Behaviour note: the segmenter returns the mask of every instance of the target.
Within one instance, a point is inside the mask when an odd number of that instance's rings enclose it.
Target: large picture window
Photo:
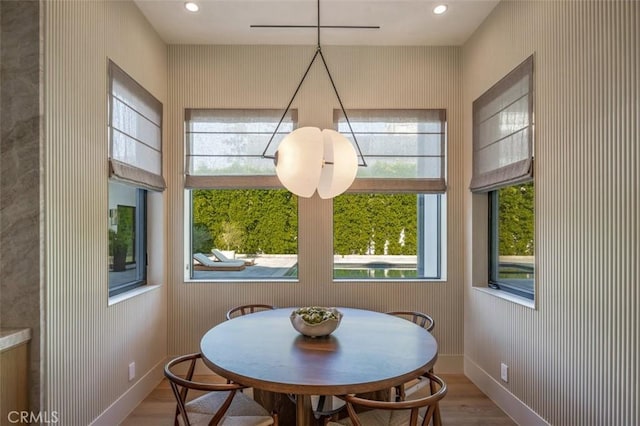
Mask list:
[[[282,113],[278,110],[250,109],[208,109],[185,111],[187,149],[186,162],[187,176],[186,183],[190,214],[189,229],[190,240],[187,266],[189,280],[284,280],[297,278],[298,228],[297,197],[282,188],[276,178],[272,160],[262,158],[262,153]],[[296,111],[292,110],[283,122],[274,141],[274,150],[282,138],[295,128]]]
[[[192,200],[191,233],[191,251],[193,255],[192,279],[288,279],[297,278],[298,222],[297,197],[286,190],[266,189],[201,189],[191,191]]]
[[[333,219],[334,279],[444,279],[445,252],[444,248],[445,222],[446,123],[444,110],[352,110],[347,112],[353,130],[369,166],[358,171],[356,181],[348,192],[335,198]],[[336,124],[339,131],[347,137],[352,137],[342,111],[336,111]]]
[[[443,279],[442,229],[443,196],[438,194],[370,193],[347,193],[334,198],[334,279]]]

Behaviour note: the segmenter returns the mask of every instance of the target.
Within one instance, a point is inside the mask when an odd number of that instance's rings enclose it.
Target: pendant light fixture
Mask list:
[[[320,26],[320,1],[317,0],[317,44],[316,51],[262,154],[262,158],[272,158],[275,164],[277,177],[286,189],[299,196],[308,198],[313,196],[316,191],[321,198],[330,199],[346,191],[354,181],[358,167],[367,165],[336,87],[321,49],[320,40],[320,28],[354,28],[377,29],[378,26]],[[266,153],[312,66],[318,57],[321,59],[352,136],[355,146],[343,135],[332,129],[320,129],[316,127],[302,127],[291,132],[282,140],[274,156],[268,156]],[[251,27],[294,28],[308,28],[311,26],[283,25],[251,25]]]

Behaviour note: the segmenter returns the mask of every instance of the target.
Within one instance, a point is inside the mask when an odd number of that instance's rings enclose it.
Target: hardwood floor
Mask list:
[[[516,424],[473,384],[464,375],[444,374],[442,376],[450,390],[440,404],[443,421],[443,425],[452,426],[485,426],[512,425]],[[121,426],[172,426],[175,407],[175,401],[169,385],[165,378],[156,388],[125,420]],[[199,376],[198,379],[203,381],[214,376]],[[291,426],[280,422],[282,426]]]
[[[443,425],[460,426],[472,425],[479,426],[516,425],[516,423],[509,417],[491,400],[483,393],[465,376],[461,374],[442,374],[441,376],[446,382],[449,390],[447,394],[440,402],[440,407],[443,421]]]

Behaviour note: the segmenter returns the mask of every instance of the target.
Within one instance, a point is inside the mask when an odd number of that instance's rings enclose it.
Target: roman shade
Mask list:
[[[532,179],[533,173],[533,56],[531,56],[473,102],[473,175],[470,186],[472,192],[486,192]]]
[[[166,186],[162,173],[162,125],[163,105],[159,101],[113,62],[109,60],[109,121],[110,143],[109,174],[111,178],[144,188],[157,191],[163,191]]]
[[[185,188],[190,189],[211,189],[234,188],[250,182],[253,188],[283,188],[275,175],[273,160],[262,156],[272,134],[283,114],[282,110],[274,109],[187,109],[185,113],[186,143],[185,167],[186,171]],[[274,155],[281,140],[297,126],[297,110],[293,109],[287,111],[269,148],[268,155]],[[261,177],[256,181],[255,176]]]
[[[347,111],[348,118],[362,153],[367,163],[367,167],[360,167],[355,181],[348,191],[389,191],[393,192],[418,191],[424,193],[444,193],[446,189],[446,111],[439,109],[355,109]],[[342,110],[335,109],[334,114],[334,121],[336,129],[353,142],[353,138]]]

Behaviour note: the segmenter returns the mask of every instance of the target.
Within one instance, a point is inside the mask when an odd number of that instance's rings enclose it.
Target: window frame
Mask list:
[[[299,278],[299,272],[294,276],[289,276],[285,275],[272,277],[255,275],[251,276],[233,276],[235,271],[219,271],[222,272],[228,272],[216,277],[194,277],[193,258],[194,254],[193,249],[193,191],[198,190],[277,190],[286,191],[283,187],[273,188],[266,188],[254,186],[246,187],[220,188],[185,188],[185,213],[188,220],[185,220],[185,261],[186,265],[184,277],[185,282],[254,282],[258,281],[263,282],[267,281],[288,282],[297,281]],[[298,229],[296,235],[296,239],[299,243],[299,200],[297,197],[296,214],[298,218]],[[296,251],[296,265],[299,262],[299,244]]]
[[[432,194],[409,191],[400,192],[386,191],[371,191],[349,190],[345,194],[362,194],[379,193],[391,195],[406,193],[414,194],[418,197],[416,201],[419,205],[417,207],[417,217],[416,270],[420,262],[419,257],[421,253],[425,253],[425,243],[424,228],[420,226],[425,222],[425,215],[420,213],[420,209],[425,209],[424,204],[425,197],[419,196],[434,196],[433,205],[429,207],[436,210],[436,240],[432,249],[436,249],[436,259],[435,263],[436,274],[428,276],[419,276],[408,278],[365,278],[351,277],[337,278],[335,275],[336,265],[335,261],[332,262],[332,276],[334,282],[371,281],[377,282],[398,281],[404,282],[413,281],[428,282],[439,281],[446,281],[447,260],[446,251],[446,194]]]
[[[499,235],[500,231],[499,224],[499,210],[500,206],[499,201],[499,189],[488,192],[488,246],[488,286],[493,289],[503,291],[535,302],[535,263],[533,270],[533,277],[530,281],[532,290],[525,289],[519,285],[505,281],[501,281],[498,276],[500,271],[499,250]],[[531,182],[533,185],[533,180],[503,187],[502,188],[520,185]],[[535,223],[535,205],[533,211],[533,219]]]
[[[185,132],[185,152],[184,165],[185,169],[184,204],[185,219],[184,224],[185,246],[184,255],[185,267],[184,278],[185,282],[243,282],[269,281],[290,282],[299,280],[299,272],[293,277],[281,276],[273,277],[249,276],[233,278],[226,275],[220,277],[204,278],[194,277],[193,260],[193,190],[285,190],[277,178],[274,167],[271,174],[219,174],[215,173],[207,174],[196,173],[191,166],[190,157],[197,157],[191,146],[190,134],[198,134],[189,128],[189,121],[194,116],[202,117],[208,111],[222,111],[222,116],[229,120],[229,114],[237,112],[239,118],[247,115],[254,111],[258,117],[268,113],[273,113],[274,128],[282,114],[282,110],[270,108],[185,108],[184,112]],[[283,123],[292,125],[291,129],[281,125],[275,139],[270,146],[274,152],[277,148],[276,139],[281,139],[298,126],[298,109],[292,108],[287,111],[288,115]],[[254,158],[259,156],[255,153],[238,153],[238,157]],[[264,132],[264,147],[266,147],[272,132]],[[300,212],[298,199],[297,210],[299,235]],[[272,162],[271,158],[264,158],[265,161]],[[296,255],[299,259],[299,249]]]
[[[362,133],[357,131],[357,114],[352,114],[356,110],[360,116],[369,118],[370,114],[383,116],[385,114],[396,119],[402,116],[423,116],[437,115],[442,127],[440,145],[440,177],[421,178],[357,177],[346,193],[383,193],[390,194],[411,193],[417,196],[424,195],[436,195],[432,208],[436,209],[436,217],[437,225],[435,247],[437,259],[436,264],[437,276],[427,276],[411,278],[335,278],[335,261],[332,265],[332,274],[334,282],[355,281],[399,281],[403,282],[412,281],[446,281],[447,275],[446,237],[447,233],[446,218],[447,205],[446,200],[447,146],[448,133],[447,120],[447,110],[442,108],[425,108],[421,109],[412,108],[408,109],[364,109],[346,110],[355,134]],[[419,212],[425,208],[424,204],[417,207],[417,240],[416,267],[420,263],[418,258],[424,251],[425,238],[420,235],[425,231],[421,226],[425,221],[425,216]],[[334,109],[334,126],[337,131],[339,120],[343,118],[342,110]],[[352,134],[344,133],[347,138],[352,139]],[[361,152],[366,160],[368,156],[366,152]],[[425,197],[419,197],[417,201],[421,199],[425,201]],[[434,132],[425,132],[426,135]],[[422,156],[416,155],[416,159]]]
[[[136,260],[136,274],[134,280],[112,286],[110,278],[108,280],[108,294],[109,298],[116,296],[147,285],[148,264],[147,241],[147,190],[143,188],[133,186],[122,182],[114,181],[114,183],[129,187],[136,191],[136,199],[134,225],[135,233],[134,255]]]

